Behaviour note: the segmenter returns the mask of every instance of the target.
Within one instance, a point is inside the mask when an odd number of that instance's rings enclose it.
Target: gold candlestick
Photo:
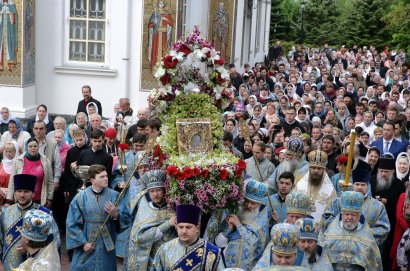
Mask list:
[[[339,183],[341,186],[342,191],[347,191],[351,185],[350,180],[350,175],[352,167],[353,158],[354,154],[354,148],[356,136],[356,131],[353,129],[352,128],[350,135],[350,143],[349,147],[348,160],[347,165],[345,171],[345,178],[344,180],[340,180]]]

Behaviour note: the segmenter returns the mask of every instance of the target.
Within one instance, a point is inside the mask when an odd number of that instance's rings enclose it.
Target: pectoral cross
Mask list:
[[[312,196],[310,198],[310,208],[311,212],[315,212],[316,211],[315,202]]]

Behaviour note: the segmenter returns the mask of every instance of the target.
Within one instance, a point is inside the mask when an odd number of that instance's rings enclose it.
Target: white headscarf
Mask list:
[[[409,167],[405,173],[400,173],[398,169],[399,161],[400,158],[406,158],[410,166],[410,155],[405,152],[401,152],[397,157],[395,164],[396,168],[396,177],[404,182],[406,182],[409,180],[403,180],[407,175],[409,171]]]
[[[48,112],[47,112],[44,118],[43,122],[47,125],[49,124],[49,117]],[[38,121],[39,119],[38,112],[36,115],[35,121]]]
[[[8,174],[11,174],[13,165],[15,160],[16,160],[19,155],[19,150],[17,142],[13,140],[14,141],[10,141],[7,143],[11,143],[14,145],[15,149],[15,157],[14,155],[13,159],[8,159],[5,154],[4,156],[1,163],[2,163],[4,171]]]

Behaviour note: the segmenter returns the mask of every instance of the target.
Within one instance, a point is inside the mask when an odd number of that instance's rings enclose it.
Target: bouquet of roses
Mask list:
[[[224,158],[219,159],[214,157],[210,159],[205,158],[200,161],[196,160],[196,162],[186,164],[177,162],[169,164],[166,169],[168,177],[166,185],[168,205],[172,208],[180,204],[192,204],[198,206],[204,212],[226,208],[233,211],[243,199],[244,195],[243,186],[243,173],[246,168],[245,162],[229,154],[224,153]],[[230,158],[226,159],[227,155]]]

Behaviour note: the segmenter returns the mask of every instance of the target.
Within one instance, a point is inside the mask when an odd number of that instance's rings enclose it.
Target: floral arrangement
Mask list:
[[[214,102],[218,107],[222,109],[228,106],[230,101],[233,96],[229,81],[230,77],[228,72],[224,67],[225,61],[214,48],[210,42],[200,37],[200,31],[198,27],[195,27],[194,30],[188,37],[182,38],[172,45],[172,47],[168,54],[162,58],[162,61],[157,64],[154,75],[159,81],[159,87],[152,90],[148,99],[158,112],[163,112],[174,99],[182,93],[206,93],[214,98]]]
[[[215,105],[212,102],[212,97],[206,94],[201,93],[196,95],[192,93],[187,95],[180,95],[176,97],[167,110],[165,114],[161,114],[160,118],[162,122],[161,131],[161,135],[158,141],[164,152],[171,156],[178,155],[177,135],[176,122],[177,119],[190,118],[209,118],[211,121],[212,136],[214,149],[220,149],[220,139],[222,138],[223,134],[222,116]]]
[[[221,140],[223,135],[222,110],[229,105],[233,97],[233,93],[229,81],[229,73],[224,67],[224,60],[215,49],[210,42],[200,37],[200,30],[196,26],[194,31],[188,36],[177,41],[158,64],[154,76],[159,80],[159,87],[152,90],[148,98],[150,105],[154,106],[162,122],[161,135],[157,140],[159,146],[154,148],[153,156],[158,164],[164,164],[168,177],[166,183],[166,196],[169,207],[174,208],[179,204],[195,204],[205,212],[227,208],[234,211],[244,196],[243,179],[243,173],[246,167],[246,163],[226,151],[222,151]],[[212,140],[213,150],[206,154],[200,153],[185,155],[178,154],[176,119],[209,118],[211,122]]]
[[[242,177],[243,172],[246,168],[246,164],[243,160],[239,160],[231,154],[225,154],[223,158],[221,156],[216,158],[211,155],[203,157],[197,154],[187,157],[171,159],[169,164],[166,170],[169,177],[166,182],[167,192],[167,199],[169,207],[174,207],[180,204],[193,204],[198,206],[204,213],[223,208],[234,210],[238,204],[244,197]]]

